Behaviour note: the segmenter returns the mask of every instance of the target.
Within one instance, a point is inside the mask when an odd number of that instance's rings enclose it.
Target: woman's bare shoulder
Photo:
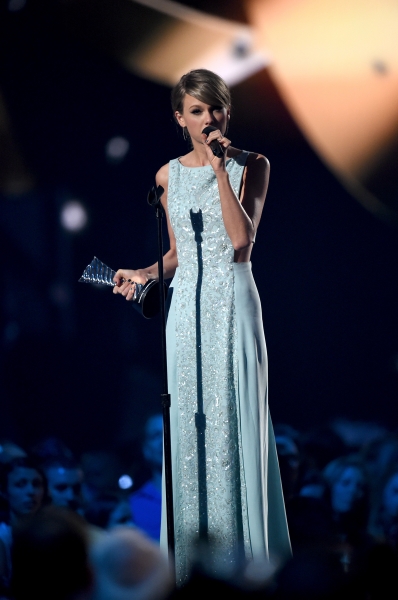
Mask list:
[[[169,163],[167,163],[161,167],[156,174],[155,180],[157,185],[161,185],[164,188],[166,188],[168,184],[169,168]]]
[[[253,152],[249,152],[247,159],[247,163],[246,164],[251,166],[251,165],[255,166],[259,169],[269,170],[270,166],[269,160],[263,155],[259,153]]]

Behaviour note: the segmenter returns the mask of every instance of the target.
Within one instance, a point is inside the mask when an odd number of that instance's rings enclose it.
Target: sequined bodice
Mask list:
[[[231,270],[234,257],[234,250],[224,225],[219,196],[217,179],[211,166],[189,168],[182,165],[179,160],[170,160],[169,172],[168,208],[171,224],[176,238],[180,277],[186,270],[191,274],[192,268],[196,272],[198,265],[198,240],[201,247],[203,266],[204,277],[213,270],[211,277],[221,277],[226,270]],[[243,170],[247,157],[248,152],[243,152],[226,162],[232,188],[238,197],[241,183]]]

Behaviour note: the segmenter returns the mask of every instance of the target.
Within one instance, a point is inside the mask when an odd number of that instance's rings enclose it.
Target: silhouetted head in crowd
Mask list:
[[[318,548],[294,553],[293,558],[283,567],[278,575],[274,592],[271,597],[275,600],[359,600],[362,596],[357,595],[350,584],[351,582],[343,572],[338,556],[328,550],[323,551]]]
[[[5,439],[0,442],[0,463],[4,464],[9,462],[15,458],[25,457],[27,454],[22,448],[13,442],[9,440]]]
[[[327,465],[323,472],[327,487],[328,494],[335,521],[338,527],[338,532],[343,535],[352,543],[357,544],[362,536],[365,535],[369,517],[369,490],[367,474],[362,461],[356,456],[347,456],[338,458]]]
[[[376,538],[383,539],[392,547],[398,550],[398,464],[385,475],[384,481],[379,482],[378,488],[375,492],[370,527],[371,532]]]
[[[0,490],[2,498],[5,502],[4,506],[6,514],[3,514],[2,521],[9,521],[11,525],[15,525],[23,517],[37,513],[47,501],[47,483],[46,478],[41,468],[37,465],[36,461],[29,457],[20,457],[12,460],[1,467],[0,476]]]
[[[118,527],[99,539],[93,546],[91,552],[91,561],[93,566],[95,578],[95,586],[92,600],[161,600],[167,596],[171,590],[171,581],[168,563],[158,546],[138,530],[127,527]]]
[[[63,457],[48,459],[42,466],[48,481],[48,490],[51,500],[54,505],[66,507],[76,511],[80,510],[82,506],[82,492],[83,472],[81,468],[74,459]]]
[[[274,431],[282,483],[285,501],[292,497],[297,490],[300,470],[300,454],[297,442],[298,437],[298,433],[289,426],[280,424],[275,426]]]
[[[286,503],[287,518],[289,525],[289,530],[293,551],[293,555],[298,549],[305,548],[331,548],[335,546],[335,529],[331,507],[323,498],[318,498],[310,496],[295,496]]]
[[[63,441],[56,437],[51,436],[43,439],[38,442],[31,448],[30,453],[41,463],[45,462],[52,459],[73,459],[73,452],[67,447]]]
[[[83,494],[86,503],[88,504],[98,496],[106,493],[119,491],[118,481],[123,469],[119,458],[115,453],[106,451],[90,451],[84,453],[81,458],[81,463],[84,475]]]
[[[92,576],[88,561],[88,543],[84,521],[77,515],[61,507],[48,506],[15,530],[12,554],[13,564],[13,572],[11,585],[12,595],[15,600],[25,600],[29,598],[36,598],[42,600],[84,600],[89,597],[92,585]]]
[[[387,479],[386,483],[382,489],[382,506],[385,513],[390,519],[398,521],[398,468],[396,468],[390,475]]]
[[[332,509],[336,513],[347,513],[355,509],[358,505],[363,503],[368,492],[367,479],[364,467],[362,461],[356,457],[347,456],[336,459],[326,466],[323,473],[330,490],[330,497]]]
[[[305,469],[314,469],[321,471],[328,463],[342,455],[346,454],[346,447],[340,436],[329,427],[320,427],[311,430],[302,435],[300,439],[300,448]]]
[[[398,433],[390,433],[383,438],[375,441],[367,445],[363,451],[363,458],[372,481],[372,484],[379,485],[380,482],[384,482],[385,478],[396,465],[398,465]]]
[[[111,528],[118,525],[132,525],[133,523],[130,505],[128,501],[116,494],[107,493],[99,496],[90,502],[84,514],[84,516],[88,523],[104,529]]]
[[[146,460],[153,471],[161,472],[162,468],[163,450],[163,420],[161,414],[157,414],[148,418],[145,425],[143,447],[143,454]]]

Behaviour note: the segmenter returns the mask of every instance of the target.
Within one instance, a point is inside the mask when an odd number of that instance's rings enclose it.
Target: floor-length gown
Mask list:
[[[182,584],[189,574],[192,544],[195,538],[209,539],[220,566],[234,563],[238,555],[259,558],[273,554],[282,559],[290,555],[290,545],[274,438],[268,408],[267,359],[259,296],[251,273],[251,263],[234,263],[234,250],[223,222],[217,181],[212,166],[185,167],[176,159],[169,162],[168,211],[177,245],[178,268],[169,290],[171,297],[167,323],[167,342],[169,389],[171,396],[171,425],[177,583]],[[243,152],[227,160],[227,168],[232,188],[239,197],[248,152]],[[163,493],[161,545],[166,546],[165,498]]]

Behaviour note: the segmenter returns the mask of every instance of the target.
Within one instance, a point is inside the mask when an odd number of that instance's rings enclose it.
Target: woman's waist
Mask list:
[[[190,280],[195,283],[200,280],[207,281],[218,280],[220,281],[229,279],[232,280],[236,277],[241,277],[247,275],[252,276],[252,262],[241,262],[237,263],[232,260],[226,262],[215,260],[213,261],[205,261],[201,262],[195,261],[179,261],[175,274],[175,279],[184,280]]]

